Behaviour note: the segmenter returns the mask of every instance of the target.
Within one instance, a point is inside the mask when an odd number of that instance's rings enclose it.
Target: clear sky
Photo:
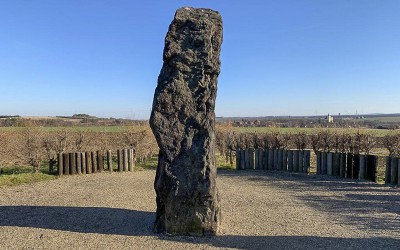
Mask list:
[[[375,113],[400,113],[400,0],[225,0],[169,0],[147,1],[125,0],[1,0],[0,8],[0,115],[46,116],[69,115],[76,113],[86,113],[103,117],[113,117],[147,119],[150,113],[154,91],[162,64],[162,54],[165,34],[177,8],[185,6],[212,8],[220,12],[224,23],[224,39],[221,55],[222,65],[218,88],[216,111],[216,116],[320,115],[328,113],[334,114]]]

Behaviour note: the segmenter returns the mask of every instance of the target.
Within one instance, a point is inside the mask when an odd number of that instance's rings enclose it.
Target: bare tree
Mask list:
[[[49,166],[49,172],[53,172],[54,171],[54,167],[57,163],[58,159],[58,154],[65,152],[68,146],[69,141],[68,141],[70,133],[65,129],[63,130],[57,130],[52,132],[48,132],[43,134],[43,146],[45,154],[46,155]]]
[[[323,147],[322,144],[321,140],[321,136],[320,132],[318,132],[316,133],[311,135],[310,140],[312,148],[315,154],[317,154],[318,150],[319,152],[322,147]]]
[[[383,140],[383,144],[385,147],[389,152],[389,156],[393,157],[398,156],[400,156],[400,134],[396,134],[398,133],[394,134],[390,134],[385,136]]]
[[[298,132],[292,136],[292,138],[297,149],[300,150],[304,151],[306,148],[308,144],[308,137],[306,133],[304,132]]]
[[[26,127],[23,132],[24,142],[21,152],[21,156],[24,161],[33,167],[34,172],[39,172],[41,164],[44,162],[45,154],[43,148],[43,130],[39,127]]]

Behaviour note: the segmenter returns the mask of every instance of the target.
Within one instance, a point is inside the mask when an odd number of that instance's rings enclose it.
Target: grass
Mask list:
[[[236,170],[236,166],[234,161],[233,165],[230,165],[230,163],[226,161],[225,157],[224,157],[217,153],[216,156],[216,160],[217,168],[220,169],[232,170]]]
[[[10,166],[0,167],[0,187],[5,186],[12,186],[16,185],[32,183],[36,182],[50,180],[58,178],[54,173],[48,173],[48,165],[43,165],[37,173],[34,173],[31,166]]]
[[[145,162],[143,163],[137,163],[136,165],[139,170],[146,169],[156,170],[157,168],[158,160],[158,156],[156,155],[154,156]]]
[[[41,181],[45,181],[54,179],[58,178],[54,175],[53,175],[42,173],[19,173],[21,174],[1,175],[0,176],[0,187],[5,186],[12,186],[16,185],[32,183]]]

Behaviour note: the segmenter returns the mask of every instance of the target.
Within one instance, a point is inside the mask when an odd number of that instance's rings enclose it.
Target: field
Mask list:
[[[55,132],[59,131],[78,132],[99,132],[114,133],[118,133],[126,131],[127,127],[128,126],[70,126],[68,127],[40,127],[41,130],[45,132]],[[0,132],[20,132],[26,130],[26,127],[0,127]]]
[[[237,127],[237,131],[241,132],[258,133],[264,133],[277,132],[285,134],[293,134],[303,132],[310,135],[315,133],[321,130],[321,128],[281,128],[261,127]],[[335,133],[347,133],[354,134],[358,132],[370,134],[377,137],[382,137],[396,132],[392,131],[394,130],[378,129],[356,128],[325,128],[324,130],[332,131],[330,132]]]
[[[400,123],[400,116],[393,116],[385,117],[381,116],[383,117],[366,117],[365,120],[372,121],[376,121],[386,123]]]

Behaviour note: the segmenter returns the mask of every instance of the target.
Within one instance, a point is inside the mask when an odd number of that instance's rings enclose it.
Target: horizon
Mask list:
[[[396,117],[400,116],[400,113],[377,113],[355,114],[331,114],[327,114],[315,115],[282,115],[250,116],[216,116],[215,119],[243,119],[272,118],[316,118],[325,117],[329,115],[333,117],[358,117],[362,116],[369,117]],[[48,116],[44,115],[40,116],[23,116],[16,114],[10,115],[6,115],[0,114],[0,119],[11,118],[19,118],[30,119],[35,118],[39,119],[44,118],[42,119],[51,118],[58,118],[62,119],[65,118],[78,119],[82,118],[76,117],[72,117],[79,114],[66,115],[62,115]],[[91,114],[83,114],[83,115],[87,115],[95,119],[121,119],[142,121],[149,120],[148,118],[138,119],[133,119],[121,117],[107,117],[95,116]],[[80,116],[83,113],[79,113]]]
[[[378,113],[393,114],[400,112],[400,104],[395,101],[400,90],[400,47],[399,20],[400,2],[395,0],[379,1],[325,1],[305,0],[265,1],[257,0],[245,3],[241,1],[217,2],[209,0],[199,3],[195,1],[144,2],[130,1],[109,2],[105,1],[72,2],[68,0],[32,2],[18,1],[0,2],[3,13],[0,17],[0,31],[4,36],[0,45],[0,84],[2,91],[0,115],[43,116],[71,115],[81,113],[104,117],[147,120],[150,115],[157,78],[161,69],[165,35],[177,9],[184,6],[211,8],[221,12],[224,24],[224,38],[221,54],[221,74],[219,78],[216,108],[216,117],[315,116],[321,116],[329,114],[358,115]]]

